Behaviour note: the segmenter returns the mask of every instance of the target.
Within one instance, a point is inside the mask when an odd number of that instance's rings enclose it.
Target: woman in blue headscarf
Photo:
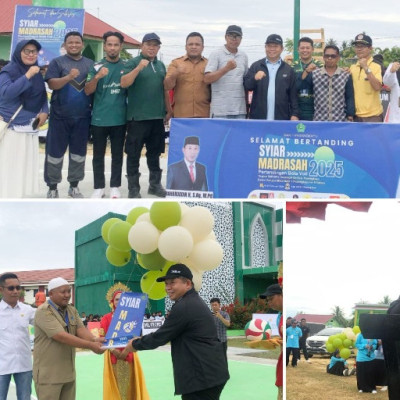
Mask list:
[[[12,56],[11,62],[0,70],[0,120],[8,122],[22,104],[21,109],[6,131],[0,137],[0,198],[15,198],[26,197],[38,191],[39,157],[38,134],[38,128],[46,122],[48,114],[48,107],[46,91],[44,83],[37,60],[41,45],[35,40],[25,40],[18,43]],[[32,126],[36,118],[38,122]]]

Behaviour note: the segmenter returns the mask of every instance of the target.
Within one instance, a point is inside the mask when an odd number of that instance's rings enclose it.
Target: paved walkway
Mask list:
[[[85,178],[79,185],[80,192],[84,195],[85,198],[90,198],[94,189],[93,180],[92,155],[87,154],[85,168]],[[148,195],[147,192],[149,185],[149,172],[147,166],[146,157],[141,157],[140,164],[140,169],[141,175],[140,180],[142,198],[157,198],[156,196]],[[30,196],[30,198],[46,198],[48,188],[43,179],[44,173],[44,152],[41,150],[39,157],[39,163],[40,167],[39,172],[39,193],[34,196]],[[63,180],[58,186],[59,194],[60,198],[66,198],[70,199],[67,194],[68,192],[69,184],[66,179],[68,172],[68,154],[65,154],[62,174]],[[111,156],[106,155],[105,159],[106,197],[107,199],[109,195],[109,184],[111,172]],[[124,156],[124,162],[122,171],[122,185],[120,189],[123,198],[128,198],[128,192],[126,174],[126,156]],[[160,166],[163,171],[162,178],[162,183],[165,188],[166,183],[167,161],[167,157],[163,154],[160,160]]]
[[[265,350],[251,349],[232,347],[228,347],[228,360],[230,361],[242,363],[249,365],[263,365],[272,367],[276,367],[277,360],[249,356],[249,354],[255,353],[266,352]],[[103,362],[101,361],[92,353],[88,351],[77,352],[77,364],[80,365],[86,359],[94,361],[101,372]],[[7,400],[17,400],[14,382],[11,382]],[[157,352],[170,353],[170,345],[166,345],[158,348],[153,354],[156,357]],[[143,357],[142,363],[146,366],[145,356],[150,355],[150,352],[143,352],[147,354],[144,354],[141,351],[140,356],[142,360]],[[231,378],[230,385],[237,379],[234,374]],[[248,398],[252,399],[253,393],[248,393]],[[232,369],[231,376],[234,371],[234,366],[230,365],[230,369]],[[81,392],[82,385],[79,381],[79,389]],[[81,374],[78,372],[78,378],[82,380]],[[32,396],[31,400],[37,400],[36,396]],[[263,377],[260,382],[256,382],[259,384],[265,380]],[[274,369],[270,372],[274,377]],[[168,354],[168,363],[170,363],[170,357]],[[240,370],[242,375],[244,370]],[[170,371],[171,377],[172,379],[172,371]],[[150,376],[145,378],[150,380]],[[172,389],[168,391],[172,393]],[[84,368],[89,370],[91,368]],[[84,356],[84,359],[80,358]],[[253,377],[256,381],[256,377]],[[172,387],[172,383],[170,383],[171,387]],[[257,399],[257,396],[253,397]],[[271,386],[274,387],[273,383]]]

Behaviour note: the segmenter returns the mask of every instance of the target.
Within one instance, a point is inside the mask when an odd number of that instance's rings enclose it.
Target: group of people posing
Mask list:
[[[77,184],[84,179],[87,142],[90,129],[93,140],[94,199],[105,197],[104,159],[108,138],[111,143],[111,159],[110,198],[119,198],[124,150],[127,155],[126,164],[129,198],[140,198],[139,165],[142,151],[145,145],[149,175],[149,194],[165,198],[166,192],[161,183],[160,155],[165,149],[165,123],[171,118],[208,118],[382,122],[383,112],[380,96],[383,81],[392,88],[392,99],[399,99],[399,62],[390,64],[383,78],[380,65],[373,61],[372,39],[364,34],[357,35],[353,43],[358,61],[347,70],[339,68],[340,52],[336,46],[328,45],[323,50],[323,63],[313,57],[314,45],[312,39],[303,36],[298,43],[300,59],[291,66],[282,60],[283,40],[279,34],[270,34],[265,41],[265,56],[248,67],[248,57],[240,48],[243,35],[241,27],[231,24],[225,32],[225,44],[210,54],[208,60],[203,56],[204,38],[199,32],[192,32],[186,37],[185,55],[173,60],[167,68],[157,57],[162,39],[155,33],[144,34],[140,55],[128,60],[120,58],[124,38],[120,32],[108,32],[103,35],[105,58],[95,63],[81,54],[84,46],[82,35],[78,32],[69,32],[64,39],[65,55],[52,59],[43,80],[37,60],[41,45],[35,40],[21,41],[16,47],[10,63],[0,71],[0,117],[11,125],[0,136],[0,197],[28,197],[38,190],[38,148],[37,129],[46,122],[49,113],[49,128],[47,133],[44,178],[48,188],[47,198],[58,198],[64,155],[69,148],[68,180],[70,187],[67,195],[72,198],[83,198]],[[390,116],[392,122],[400,121],[400,109],[397,102],[391,107]],[[52,91],[50,111],[48,106],[44,81]]]

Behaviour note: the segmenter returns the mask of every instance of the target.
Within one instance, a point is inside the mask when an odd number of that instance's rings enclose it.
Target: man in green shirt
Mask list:
[[[127,157],[128,198],[140,198],[139,169],[141,150],[146,146],[147,165],[150,173],[148,193],[160,197],[166,197],[166,192],[161,183],[162,170],[160,168],[159,158],[165,147],[165,139],[164,120],[168,121],[172,113],[168,93],[164,88],[163,82],[166,74],[166,69],[163,63],[157,59],[157,54],[160,48],[161,42],[159,36],[154,33],[148,33],[143,37],[140,55],[128,61],[121,80],[121,88],[128,88],[127,122],[128,126],[125,150]]]
[[[298,50],[300,59],[295,61],[292,65],[296,75],[296,80],[298,95],[298,104],[300,112],[300,120],[313,120],[314,110],[314,95],[312,83],[308,80],[304,79],[315,70],[323,66],[322,62],[313,58],[314,44],[313,40],[308,37],[302,37],[298,43]]]
[[[88,75],[85,90],[86,95],[94,94],[93,110],[91,124],[91,128],[93,140],[93,159],[94,191],[91,198],[105,198],[104,160],[108,137],[110,138],[112,163],[111,164],[110,198],[121,198],[120,192],[123,157],[123,149],[126,132],[126,90],[121,88],[120,81],[126,62],[120,58],[124,37],[118,32],[108,32],[103,35],[105,58],[95,64]]]

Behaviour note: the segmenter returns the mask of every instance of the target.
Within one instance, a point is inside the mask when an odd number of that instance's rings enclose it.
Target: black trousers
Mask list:
[[[307,361],[309,357],[308,354],[306,345],[306,341],[301,341],[300,339],[299,344],[300,347],[299,352],[299,361],[301,357],[300,352],[302,349],[304,357]]]
[[[225,385],[226,384],[222,384],[214,387],[199,391],[187,394],[182,395],[182,400],[219,400],[220,398],[221,393]]]
[[[125,151],[127,155],[127,175],[130,176],[136,175],[139,171],[141,152],[144,146],[146,146],[146,152],[147,164],[149,171],[154,172],[160,171],[160,166],[159,157],[165,150],[165,134],[164,123],[162,119],[158,119],[154,120],[136,121],[133,120],[128,122],[127,135],[125,145]]]
[[[293,354],[292,359],[291,365],[294,367],[297,366],[297,361],[299,358],[299,348],[286,347],[286,367],[289,363],[289,358],[291,353]]]
[[[375,376],[374,365],[373,361],[367,361],[363,362],[357,362],[356,365],[357,371],[356,375],[357,379],[357,386],[358,390],[362,390],[364,392],[371,392],[376,389],[375,380]]]
[[[111,172],[110,187],[121,187],[121,179],[123,159],[123,151],[126,133],[126,125],[121,125],[119,126],[111,126],[107,127],[91,126],[92,137],[93,141],[93,161],[92,161],[94,177],[94,189],[98,189],[105,188],[105,177],[104,173],[105,167],[104,161],[108,137],[110,138],[111,148]]]

